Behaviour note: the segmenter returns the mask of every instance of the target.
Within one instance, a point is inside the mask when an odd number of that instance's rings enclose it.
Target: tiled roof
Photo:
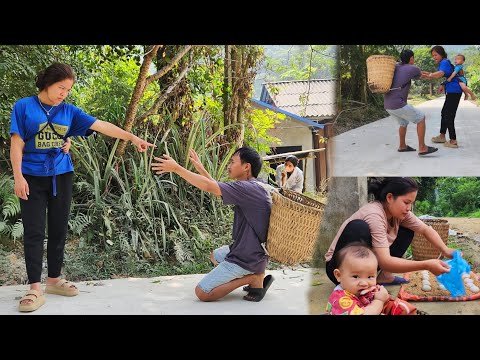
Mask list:
[[[336,111],[335,103],[336,79],[312,79],[301,81],[285,81],[264,83],[261,98],[260,100],[271,104],[277,107],[302,117],[330,117],[334,116]],[[308,96],[308,100],[305,107],[305,102]]]

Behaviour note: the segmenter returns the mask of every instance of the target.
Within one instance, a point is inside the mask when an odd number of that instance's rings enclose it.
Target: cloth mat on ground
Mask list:
[[[434,302],[439,301],[451,301],[455,302],[462,301],[466,301],[480,299],[480,292],[476,293],[472,292],[468,287],[465,287],[466,292],[466,296],[460,296],[454,297],[446,290],[441,290],[438,288],[439,284],[435,276],[431,273],[429,273],[429,280],[431,284],[432,290],[426,292],[422,290],[422,272],[420,271],[406,273],[404,277],[411,281],[407,284],[403,284],[400,289],[398,296],[401,299],[409,301],[430,301]],[[470,277],[476,286],[480,288],[480,283],[477,279],[477,275],[472,270]]]

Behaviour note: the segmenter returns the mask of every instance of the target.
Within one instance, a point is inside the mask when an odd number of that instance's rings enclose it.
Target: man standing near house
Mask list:
[[[155,157],[156,163],[152,163],[152,170],[158,174],[173,172],[200,189],[222,197],[224,204],[235,205],[233,227],[233,243],[216,249],[211,255],[211,259],[216,267],[200,281],[195,289],[196,296],[202,301],[215,301],[225,296],[240,286],[247,285],[248,294],[244,296],[245,300],[257,302],[261,301],[274,279],[271,275],[263,276],[268,262],[268,257],[264,246],[266,241],[271,209],[271,198],[267,189],[256,179],[262,167],[262,161],[258,153],[253,148],[243,147],[235,152],[231,158],[227,168],[229,177],[237,181],[229,182],[218,182],[211,177],[201,163],[198,156],[194,150],[190,150],[189,155],[192,162],[199,174],[194,173],[184,168],[168,155],[163,155],[163,158]]]
[[[303,171],[297,167],[299,161],[297,157],[293,155],[289,155],[286,159],[284,164],[280,165],[276,168],[276,182],[279,187],[297,192],[302,194],[303,188],[304,178]]]

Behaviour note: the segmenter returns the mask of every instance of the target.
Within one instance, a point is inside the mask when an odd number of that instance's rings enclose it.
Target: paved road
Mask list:
[[[426,113],[426,144],[440,147],[436,153],[421,157],[415,152],[398,153],[398,123],[393,119],[388,117],[335,136],[332,140],[333,144],[333,176],[480,176],[480,108],[462,98],[455,120],[459,149],[444,148],[443,144],[434,144],[429,140],[439,134],[441,111],[444,101],[444,97],[418,104],[419,109]],[[416,131],[416,125],[410,123],[407,133],[407,144],[418,150],[418,141]]]
[[[267,274],[272,274],[275,279],[263,300],[259,303],[242,300],[245,292],[240,289],[236,290],[222,299],[215,302],[203,303],[198,300],[194,293],[195,286],[204,275],[199,274],[195,275],[169,276],[152,278],[134,278],[84,282],[78,283],[81,295],[70,298],[56,295],[46,294],[46,303],[31,315],[57,315],[62,314],[79,315],[83,314],[96,315],[227,315],[235,314],[250,315],[262,314],[301,315],[308,315],[307,295],[311,276],[310,269],[301,268],[295,269],[287,268],[283,270],[267,271]],[[28,288],[26,285],[0,287],[0,315],[9,315],[26,314],[17,312],[18,301]]]

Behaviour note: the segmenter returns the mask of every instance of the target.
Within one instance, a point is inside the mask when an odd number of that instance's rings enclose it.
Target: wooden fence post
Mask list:
[[[331,160],[333,153],[332,139],[333,135],[333,123],[326,123],[325,125],[324,132],[325,135],[323,135],[327,138],[327,142],[324,144],[326,149],[324,152],[327,166],[326,164],[326,178],[330,178],[331,177],[333,165]]]

